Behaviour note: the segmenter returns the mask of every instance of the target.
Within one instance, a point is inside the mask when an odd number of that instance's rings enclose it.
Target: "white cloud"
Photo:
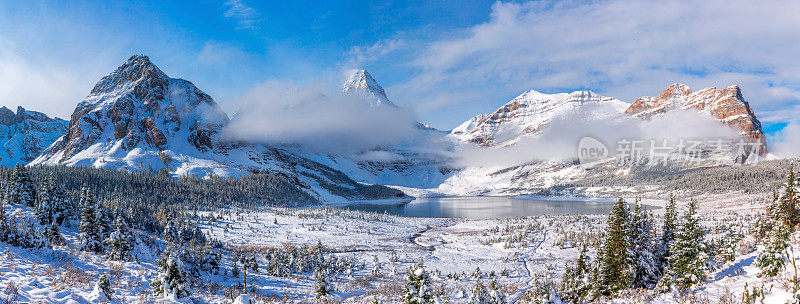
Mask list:
[[[514,145],[503,147],[480,147],[472,145],[464,145],[457,150],[456,166],[492,166],[509,167],[544,160],[564,160],[577,158],[578,143],[584,136],[590,136],[604,143],[611,153],[615,153],[618,143],[622,140],[644,140],[642,146],[647,146],[653,139],[660,147],[665,139],[668,147],[673,147],[681,141],[699,140],[703,142],[712,142],[718,139],[734,140],[738,138],[738,132],[720,123],[710,116],[693,111],[675,110],[646,121],[625,115],[601,118],[596,115],[591,115],[592,107],[583,107],[573,114],[559,117],[551,122],[540,135],[534,137],[526,136]],[[641,153],[647,154],[648,150]]]
[[[227,18],[231,18],[237,20],[238,24],[237,29],[251,29],[255,28],[256,19],[259,15],[257,11],[253,8],[246,5],[240,0],[229,0],[224,3],[228,10],[223,14]]]
[[[790,123],[779,132],[769,138],[770,142],[769,148],[771,153],[779,157],[789,158],[790,157],[800,157],[800,122],[795,121]]]
[[[306,145],[327,152],[360,152],[378,146],[403,141],[416,132],[414,128],[416,121],[412,113],[402,109],[390,107],[371,107],[356,94],[345,95],[333,90],[323,94],[319,87],[302,87],[289,83],[278,81],[269,81],[253,87],[241,99],[242,108],[235,115],[230,124],[223,133],[230,139],[269,144],[289,143]],[[391,156],[386,154],[378,155],[373,153],[364,156],[370,158],[385,158]]]
[[[442,113],[456,110],[474,114],[476,109],[490,109],[504,102],[503,97],[531,89],[550,91],[587,88],[628,101],[644,95],[656,95],[672,82],[683,82],[695,89],[711,86],[722,87],[735,83],[741,86],[745,96],[757,112],[781,111],[786,105],[800,101],[800,60],[796,59],[800,51],[800,20],[794,12],[800,11],[800,2],[787,0],[773,1],[698,1],[610,1],[539,1],[527,3],[495,3],[489,21],[467,29],[462,35],[433,41],[418,49],[407,49],[409,53],[416,54],[410,64],[420,72],[410,80],[391,88],[400,103],[418,102],[420,109]]]

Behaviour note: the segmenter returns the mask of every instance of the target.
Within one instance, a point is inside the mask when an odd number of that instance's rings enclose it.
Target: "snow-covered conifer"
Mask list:
[[[473,304],[489,304],[490,298],[489,294],[486,288],[483,284],[479,278],[475,285],[472,289],[470,295],[469,301]]]
[[[648,212],[637,199],[631,221],[630,240],[631,252],[634,270],[632,279],[633,287],[646,288],[652,288],[658,281],[660,277],[659,265],[651,238],[652,232],[652,224]]]
[[[102,237],[97,218],[97,208],[95,200],[89,188],[87,187],[82,187],[81,196],[80,200],[81,204],[81,215],[79,228],[80,234],[80,250],[98,253],[103,253]]]
[[[610,295],[622,289],[627,288],[630,284],[632,264],[630,259],[629,228],[630,215],[624,199],[620,198],[613,206],[607,222],[606,233],[606,238],[604,242],[599,256],[600,262],[600,267],[599,271],[600,279],[599,289],[601,295]]]
[[[425,270],[423,262],[421,261],[409,269],[407,276],[407,281],[404,289],[403,304],[430,304],[434,303],[434,299],[431,280],[429,276]]]
[[[677,221],[677,214],[674,196],[671,195],[666,205],[664,219],[660,241],[659,250],[659,263],[660,261],[659,269],[662,274],[665,268],[669,265],[670,248],[674,240]]]
[[[316,271],[314,274],[314,292],[317,298],[324,298],[328,296],[334,290],[328,279],[327,274],[323,271]]]
[[[134,249],[135,241],[134,237],[124,220],[117,218],[115,225],[115,229],[105,241],[108,248],[108,259],[118,261],[128,261],[131,257],[131,253]]]
[[[189,296],[188,285],[187,287],[188,278],[183,266],[183,263],[170,252],[163,258],[158,261],[159,270],[156,279],[150,284],[154,289],[154,295],[166,298],[170,297],[175,298],[183,298]]]
[[[670,248],[671,254],[669,260],[669,266],[667,270],[667,275],[671,286],[681,290],[687,290],[696,285],[706,281],[709,271],[709,266],[710,258],[707,253],[708,251],[708,246],[705,239],[706,229],[700,224],[700,220],[697,214],[697,202],[691,201],[687,210],[682,217],[680,225],[675,236],[675,240]]]
[[[22,164],[17,164],[14,169],[9,195],[9,201],[14,204],[25,205],[25,206],[34,207],[36,202],[36,193],[34,184],[30,177],[26,168]]]

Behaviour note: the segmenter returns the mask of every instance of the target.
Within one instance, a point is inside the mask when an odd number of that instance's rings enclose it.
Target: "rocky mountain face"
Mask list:
[[[228,122],[228,117],[211,98],[186,80],[170,78],[151,62],[147,56],[138,55],[132,57],[108,76],[103,77],[95,86],[85,100],[79,103],[71,117],[67,134],[40,157],[50,162],[64,162],[98,142],[112,143],[123,151],[130,151],[137,147],[164,150],[171,148],[172,144],[170,139],[177,139],[189,144],[201,151],[211,148],[211,135]]]
[[[198,89],[189,81],[169,77],[150,61],[147,56],[135,55],[110,74],[101,79],[86,98],[78,104],[63,135],[30,163],[34,165],[73,165],[134,170],[163,168],[175,175],[211,176],[238,176],[254,172],[271,172],[280,174],[321,202],[341,202],[355,200],[391,199],[406,198],[402,192],[384,187],[357,183],[340,171],[277,147],[233,141],[221,135],[222,131],[230,122],[227,116],[210,96]]]
[[[0,142],[3,148],[0,152],[0,164],[4,166],[13,166],[17,164],[26,164],[34,159],[46,148],[66,132],[68,122],[58,118],[51,118],[44,114],[39,112],[26,110],[22,107],[18,107],[16,113],[3,106],[0,110]]]
[[[343,93],[358,94],[365,98],[370,104],[372,106],[383,106],[398,107],[389,100],[384,90],[365,69],[361,69],[357,70],[354,70],[345,83],[342,88]]]
[[[763,157],[767,154],[767,145],[765,136],[761,128],[761,124],[748,103],[742,96],[740,88],[736,85],[732,85],[720,91],[713,87],[693,92],[687,85],[676,83],[666,89],[656,97],[641,97],[627,108],[626,113],[640,118],[647,119],[667,112],[674,109],[695,110],[712,116],[722,123],[739,131],[741,136],[749,141],[760,143],[762,147],[758,154]]]
[[[585,115],[592,115],[600,117],[614,116],[623,111],[629,105],[615,98],[602,96],[590,91],[576,91],[571,93],[547,94],[529,90],[520,95],[491,113],[478,115],[470,119],[451,131],[451,135],[465,142],[470,142],[483,146],[490,146],[512,144],[518,140],[520,136],[540,134],[553,119],[577,113],[581,110],[591,107],[593,111],[580,112]]]

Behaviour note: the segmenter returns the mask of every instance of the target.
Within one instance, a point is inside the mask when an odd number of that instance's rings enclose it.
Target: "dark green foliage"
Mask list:
[[[674,196],[671,195],[666,206],[659,249],[660,249],[659,258],[661,263],[660,270],[663,274],[664,269],[666,269],[669,263],[670,252],[670,248],[674,240],[677,221],[677,214]]]
[[[132,258],[131,254],[135,246],[135,239],[126,223],[121,218],[117,218],[115,225],[115,229],[105,241],[108,248],[108,259],[116,261],[126,261]]]
[[[161,232],[171,215],[175,215],[180,210],[209,210],[220,208],[264,206],[268,205],[291,206],[318,203],[315,199],[299,188],[297,182],[280,173],[256,173],[238,178],[208,178],[188,177],[174,178],[166,174],[145,170],[134,172],[84,167],[48,166],[35,166],[26,169],[32,180],[44,181],[51,173],[59,187],[66,190],[65,196],[76,198],[80,195],[81,186],[90,186],[98,202],[108,207],[110,214],[122,216],[134,227],[151,232]],[[9,194],[28,192],[23,191],[14,192],[10,184],[13,168],[0,167],[0,176],[5,176],[9,181]]]
[[[607,296],[612,295],[618,291],[628,287],[632,276],[632,266],[629,238],[630,216],[628,209],[624,200],[621,197],[613,206],[609,216],[606,231],[606,238],[599,255],[600,263],[600,277],[599,294]]]
[[[37,200],[35,186],[25,166],[18,164],[14,168],[11,176],[10,191],[8,195],[8,199],[10,203],[31,207],[35,206]]]
[[[104,250],[102,243],[102,229],[99,225],[97,217],[98,213],[98,207],[91,190],[87,187],[83,187],[81,193],[80,199],[81,211],[81,215],[79,227],[80,235],[80,250],[97,253],[102,253]]]
[[[706,229],[700,224],[700,220],[697,214],[697,202],[691,201],[681,220],[680,226],[675,236],[675,240],[670,249],[672,253],[669,259],[669,266],[665,276],[669,281],[669,285],[683,291],[687,290],[696,285],[705,282],[710,271],[709,266],[710,258],[708,254],[708,246],[705,239]]]
[[[420,262],[411,267],[407,273],[406,284],[404,288],[404,294],[402,300],[404,304],[430,304],[434,303],[434,298],[432,285],[428,273],[425,271],[423,262],[421,260]]]

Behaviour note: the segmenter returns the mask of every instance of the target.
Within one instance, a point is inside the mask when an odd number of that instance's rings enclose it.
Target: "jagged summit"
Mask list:
[[[365,69],[359,69],[357,70],[353,70],[348,79],[343,86],[342,91],[346,93],[356,93],[365,95],[372,106],[379,106],[384,105],[393,107],[397,106],[391,102],[386,95],[385,91]]]
[[[720,91],[714,87],[705,88],[698,91],[692,91],[687,85],[676,83],[666,89],[656,97],[645,96],[638,99],[625,111],[627,114],[646,119],[677,109],[695,110],[710,115],[726,125],[738,130],[743,137],[751,141],[762,143],[762,149],[759,154],[764,157],[767,153],[767,143],[760,124],[748,102],[743,98],[740,87],[734,84],[727,87]]]
[[[168,77],[144,55],[134,55],[110,74],[102,78],[83,101],[79,103],[71,117],[67,134],[45,151],[41,157],[42,161],[59,163],[66,162],[75,155],[96,144],[103,143],[108,144],[102,149],[130,151],[137,147],[164,150],[181,141],[175,142],[172,138],[181,137],[201,152],[211,148],[210,136],[215,133],[216,129],[228,123],[227,115],[221,111],[211,97],[198,89],[188,81]]]
[[[13,166],[17,164],[25,164],[31,161],[35,158],[46,148],[66,132],[68,122],[62,119],[56,118],[51,118],[40,112],[28,110],[18,105],[16,112],[6,107],[0,107],[0,147],[0,165],[7,166]]]

